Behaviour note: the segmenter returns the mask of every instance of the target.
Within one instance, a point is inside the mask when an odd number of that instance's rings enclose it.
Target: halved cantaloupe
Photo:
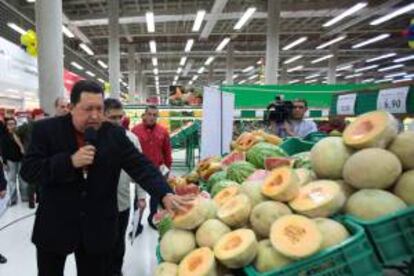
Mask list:
[[[312,218],[319,217],[327,217],[332,215],[339,211],[343,206],[345,204],[346,198],[343,191],[337,182],[329,180],[319,180],[310,183],[300,188],[299,194],[296,198],[289,202],[289,206],[296,212]]]
[[[204,208],[206,212],[206,215],[205,220],[217,218],[216,217],[218,208],[216,204],[213,199],[207,198],[203,198],[202,201],[203,208]]]
[[[299,181],[299,185],[300,187],[305,185],[317,179],[317,178],[314,172],[311,170],[304,168],[298,168],[294,170],[296,171],[295,172],[298,177]]]
[[[308,257],[318,252],[322,244],[322,235],[315,222],[310,219],[300,215],[285,215],[274,222],[271,227],[270,236],[271,243],[276,250],[288,258],[296,259],[300,259]]]
[[[190,204],[185,207],[187,211],[177,211],[173,216],[173,224],[175,228],[187,230],[192,230],[196,228],[205,221],[208,213],[208,210],[203,203],[204,198],[196,197]]]
[[[189,231],[177,229],[171,229],[166,232],[163,236],[160,242],[160,252],[161,256],[164,261],[171,262],[177,264],[182,260],[183,257],[196,248],[196,243],[195,238],[193,233]]]
[[[196,241],[199,247],[208,247],[212,249],[213,249],[215,244],[223,235],[228,233],[232,230],[225,224],[219,220],[215,219],[210,219],[206,221],[197,229],[196,234]]]
[[[257,252],[257,248],[258,244],[255,235],[253,231],[249,229],[239,229],[224,235],[216,244],[214,248],[214,253],[217,259],[224,265],[229,268],[240,268],[245,266],[253,261],[256,256]]]
[[[254,264],[256,268],[259,272],[265,272],[270,271],[275,269],[279,269],[293,262],[294,261],[286,257],[277,251],[272,245],[269,239],[265,239],[258,243],[258,252]]]
[[[261,237],[265,238],[269,237],[270,228],[273,222],[279,218],[285,215],[292,213],[288,206],[283,203],[279,202],[271,201],[266,201],[261,203],[254,207],[251,213],[250,218],[250,222],[255,233]]]
[[[193,275],[202,276],[217,276],[216,268],[216,264],[214,254],[210,248],[206,247],[201,247],[191,252],[183,259],[179,265],[178,272],[178,276],[195,276]]]
[[[157,266],[155,273],[155,276],[177,276],[178,274],[178,265],[174,264],[175,263],[163,262]]]
[[[248,221],[251,209],[251,203],[249,198],[244,194],[240,194],[235,196],[229,200],[219,208],[217,213],[217,217],[227,225],[234,228],[244,226]]]
[[[236,138],[236,149],[243,152],[247,151],[253,146],[262,140],[259,136],[253,135],[252,133],[246,132],[242,134],[241,134],[237,140]]]
[[[262,188],[262,192],[265,196],[270,198],[274,200],[286,202],[296,197],[299,191],[299,180],[295,172],[292,168],[288,167],[281,167],[271,171],[271,172],[266,178],[263,184]]]
[[[402,174],[397,183],[394,189],[394,193],[404,201],[408,206],[414,205],[414,170],[410,170]]]
[[[394,139],[389,148],[389,150],[395,154],[400,160],[402,164],[404,169],[407,170],[414,169],[414,131],[408,131],[401,133]]]
[[[250,199],[253,207],[262,202],[266,200],[266,197],[261,193],[261,189],[263,184],[263,181],[246,181],[241,184],[241,185],[240,189],[242,193],[246,194]]]
[[[386,148],[393,139],[397,136],[398,130],[398,122],[390,113],[380,110],[369,112],[359,116],[346,128],[343,134],[344,143],[352,148],[359,149],[371,147],[375,147]]]
[[[220,207],[230,199],[240,193],[240,186],[229,186],[220,191],[219,193],[214,196],[214,200],[217,206]]]
[[[340,223],[334,220],[326,218],[318,218],[314,219],[323,237],[321,249],[325,249],[339,244],[346,240],[346,239],[350,237],[350,235],[347,229]]]
[[[258,130],[252,131],[252,134],[256,136],[262,137],[266,142],[271,144],[278,145],[282,143],[283,141],[284,140],[277,136],[276,135],[270,134],[260,129],[261,130]]]

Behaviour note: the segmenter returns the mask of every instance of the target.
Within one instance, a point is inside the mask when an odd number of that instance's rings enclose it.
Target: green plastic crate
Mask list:
[[[293,263],[283,268],[263,273],[258,272],[252,264],[244,269],[247,276],[271,276],[275,275],[292,276],[305,276],[309,275],[328,276],[345,276],[349,275],[356,276],[372,276],[383,275],[381,266],[376,256],[362,227],[350,221],[343,222],[352,235],[349,239],[339,245],[326,249],[315,255],[306,259]]]
[[[307,136],[303,138],[304,140],[309,142],[316,143],[322,139],[328,137],[328,135],[326,133],[322,132],[314,132],[307,135]]]
[[[408,261],[414,258],[414,206],[410,207],[385,217],[370,221],[364,221],[347,215],[347,220],[360,225],[364,228],[376,252],[381,263],[387,266],[399,264],[403,261]]]
[[[302,152],[308,151],[313,147],[315,143],[310,142],[297,138],[287,138],[280,146],[289,156]]]

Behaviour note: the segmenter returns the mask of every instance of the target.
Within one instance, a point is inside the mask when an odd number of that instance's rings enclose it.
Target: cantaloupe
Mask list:
[[[321,249],[325,249],[339,244],[341,243],[350,237],[350,234],[346,228],[340,223],[334,220],[326,218],[317,218],[313,220],[316,222],[316,223],[322,235],[322,242]]]
[[[245,266],[252,262],[256,256],[257,252],[258,244],[255,235],[253,231],[249,229],[239,229],[224,235],[216,244],[214,248],[214,253],[217,259],[224,265],[229,268],[240,268]]]
[[[322,243],[322,234],[314,221],[306,217],[299,215],[285,215],[274,222],[271,227],[270,236],[270,240],[274,248],[279,252],[285,256],[292,259],[302,259],[310,256],[316,253],[320,250]]]
[[[233,228],[244,226],[248,221],[249,216],[251,211],[251,206],[250,199],[244,194],[240,194],[235,196],[228,201],[218,209],[217,216],[219,219],[227,225]]]
[[[279,269],[288,265],[294,261],[286,257],[277,251],[272,245],[269,239],[266,239],[259,242],[257,256],[254,263],[257,271],[261,272],[265,272],[270,271],[275,269]]]
[[[196,228],[205,221],[208,213],[208,209],[206,209],[203,203],[204,199],[197,196],[191,203],[190,205],[186,206],[186,211],[179,211],[174,214],[173,219],[173,224],[175,228],[187,230],[192,230]]]
[[[347,183],[342,179],[338,180],[335,180],[341,188],[344,193],[345,197],[348,199],[351,195],[357,191],[357,189],[356,189],[352,186]]]
[[[312,169],[316,174],[318,178],[323,179],[338,179],[342,178],[342,173],[344,165],[346,161],[351,155],[352,151],[344,144],[342,138],[338,137],[328,137],[321,140],[315,144],[311,151],[310,157]]]
[[[355,217],[362,220],[373,220],[393,213],[403,209],[407,207],[403,200],[391,193],[383,190],[375,189],[362,189],[352,195],[348,200],[345,209],[347,214]]]
[[[405,170],[409,170],[414,169],[414,131],[407,131],[402,133],[401,133],[394,139],[389,148],[389,150],[395,154],[400,160]]]
[[[298,168],[294,170],[296,171],[295,172],[298,177],[299,181],[299,185],[300,187],[305,185],[309,183],[310,182],[315,181],[317,178],[315,174],[312,170],[305,168]]]
[[[321,217],[328,217],[338,212],[344,205],[346,198],[341,188],[336,181],[328,180],[319,180],[310,183],[300,188],[298,196],[289,202],[289,206],[296,212],[312,218]]]
[[[155,276],[177,276],[178,274],[178,265],[177,265],[173,263],[165,262],[163,262],[158,265],[155,271]]]
[[[231,186],[227,187],[222,190],[214,196],[214,201],[218,207],[222,206],[223,204],[236,195],[239,194],[240,190],[240,186]]]
[[[203,209],[204,208],[206,212],[206,215],[205,219],[212,219],[216,218],[216,216],[218,208],[216,204],[213,199],[206,199],[208,198],[202,200]]]
[[[408,206],[414,205],[414,170],[410,170],[402,174],[394,188],[394,193],[404,201]]]
[[[263,140],[261,137],[251,134],[253,133],[246,132],[244,133],[242,133],[235,142],[235,148],[239,151],[243,151],[243,152],[247,151],[253,146]]]
[[[241,185],[240,189],[242,193],[246,194],[249,198],[253,207],[262,202],[266,200],[266,198],[261,192],[262,184],[263,186],[263,181],[246,181],[241,184]]]
[[[162,259],[167,262],[171,262],[177,264],[182,260],[183,257],[196,248],[196,243],[195,238],[193,233],[189,231],[177,229],[171,229],[165,233],[160,242],[160,251]]]
[[[228,233],[232,230],[225,224],[219,220],[215,219],[210,219],[206,221],[197,229],[196,234],[196,241],[198,246],[201,247],[208,247],[212,249],[213,249],[215,244],[223,235]]]
[[[299,179],[295,172],[293,168],[287,167],[281,167],[271,171],[271,172],[266,178],[263,184],[262,188],[262,192],[265,196],[274,200],[286,202],[296,197],[299,191]]]
[[[216,263],[213,251],[207,247],[202,247],[195,250],[190,253],[183,259],[179,265],[178,272],[178,276],[216,276],[217,274],[216,267]]]
[[[398,158],[392,153],[383,149],[377,148],[369,148],[357,152],[350,157],[345,164],[343,174],[343,179],[352,186],[358,189],[386,189],[392,186],[400,175],[402,171],[402,167]]]
[[[356,149],[360,149],[372,147],[386,148],[393,139],[397,136],[398,130],[398,123],[394,117],[389,113],[381,110],[369,112],[359,116],[346,128],[343,134],[344,143],[349,146]]]
[[[263,238],[269,237],[270,228],[273,222],[279,218],[285,215],[292,213],[288,206],[284,203],[272,201],[265,201],[255,206],[252,211],[250,217],[250,223],[252,227],[256,234]]]

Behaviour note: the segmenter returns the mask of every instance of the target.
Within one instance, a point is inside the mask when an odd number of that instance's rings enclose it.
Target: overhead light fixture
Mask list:
[[[397,72],[399,73],[395,73],[387,75],[384,76],[385,79],[393,78],[398,77],[405,76],[408,74],[405,72]]]
[[[347,17],[357,12],[362,9],[368,5],[369,4],[365,2],[361,2],[356,4],[350,8],[346,10],[337,16],[335,17],[323,24],[323,27],[329,27],[340,21],[346,17]]]
[[[369,63],[385,59],[396,56],[398,54],[394,53],[388,53],[390,54],[386,54],[382,55],[369,59],[366,60],[367,63]]]
[[[158,66],[158,59],[156,57],[152,57],[152,63],[154,67]]]
[[[404,67],[404,64],[398,64],[394,65],[378,69],[379,72],[384,72],[400,68]]]
[[[355,72],[360,73],[358,72],[363,72],[371,70],[376,68],[380,66],[377,64],[374,65],[372,65],[356,69],[355,68]]]
[[[301,70],[305,67],[303,65],[299,65],[299,66],[294,67],[287,70],[288,73],[300,70]]]
[[[96,75],[96,74],[90,71],[86,71],[86,74],[92,77],[95,77]]]
[[[78,63],[73,61],[73,62],[70,63],[71,65],[79,70],[83,70],[85,68],[79,64]]]
[[[232,78],[235,79],[239,76],[238,74],[234,74]]]
[[[316,78],[322,76],[319,74],[312,74],[314,75],[310,75],[304,78],[307,79],[305,80]]]
[[[395,12],[388,13],[385,15],[381,17],[370,22],[370,25],[378,25],[383,23],[394,18],[403,14],[411,11],[414,10],[414,3],[412,3],[408,5],[400,8],[394,11]]]
[[[176,85],[177,83],[178,82],[174,80],[172,84],[172,85]]]
[[[182,67],[180,67],[178,68],[176,74],[177,72],[177,75],[181,73],[182,71]]]
[[[383,79],[375,81],[375,83],[391,82],[394,80],[392,79]]]
[[[108,67],[108,65],[103,62],[104,61],[98,60],[97,62],[102,68],[107,69]]]
[[[36,0],[25,0],[29,3],[35,3]]]
[[[154,68],[153,71],[154,75],[158,75],[159,71],[157,68]]]
[[[156,75],[154,79],[155,79],[156,82],[159,82],[159,77]]]
[[[197,80],[199,76],[198,75],[194,75],[192,79],[192,81],[196,81]]]
[[[414,55],[410,55],[408,56],[396,59],[392,62],[396,63],[399,63],[407,61],[414,60]]]
[[[393,83],[397,83],[410,81],[413,79],[411,78],[403,78],[401,79],[393,80]]]
[[[155,40],[151,40],[150,42],[149,40],[150,52],[154,54],[156,53],[156,44]]]
[[[102,83],[106,83],[105,82],[103,79],[99,78],[97,80]]]
[[[246,80],[242,80],[237,84],[242,84],[246,82]]]
[[[305,81],[306,84],[313,83],[317,82],[319,80],[315,79],[311,79],[313,80],[309,80]]]
[[[177,74],[174,78],[174,81],[178,81],[179,77]]]
[[[256,8],[255,7],[252,7],[248,8],[239,20],[234,27],[234,30],[239,30],[245,25],[249,18],[253,15],[256,10]]]
[[[290,81],[289,80],[289,84],[292,84],[300,82],[300,80],[299,79],[295,79]]]
[[[340,36],[324,43],[316,47],[316,49],[323,49],[329,46],[339,42],[345,39],[346,37],[346,35],[341,35],[343,36]]]
[[[155,32],[154,13],[152,12],[146,12],[146,16],[147,30],[150,34],[151,33]]]
[[[258,74],[256,74],[251,76],[247,79],[252,80],[258,77]]]
[[[360,82],[364,83],[368,83],[373,82],[376,80],[373,78],[368,78],[370,79],[365,79]]]
[[[351,65],[346,65],[340,66],[335,70],[337,71],[343,71],[348,70],[354,67],[352,66],[354,65],[349,64]]]
[[[360,48],[370,44],[376,43],[377,42],[388,38],[389,36],[390,38],[390,34],[382,34],[377,36],[364,41],[354,45],[351,47],[354,49]]]
[[[192,85],[193,83],[193,81],[189,81],[188,84],[188,85]]]
[[[254,69],[254,66],[250,66],[245,68],[241,71],[244,73],[246,73]]]
[[[217,47],[215,51],[218,52],[222,51],[230,41],[231,40],[230,37],[227,37],[223,39]]]
[[[284,64],[288,64],[300,59],[304,56],[302,55],[299,55],[295,56],[285,61]]]
[[[287,50],[291,49],[300,44],[306,41],[307,41],[308,38],[306,37],[302,37],[290,43],[281,49],[283,50]]]
[[[7,25],[9,27],[15,31],[21,34],[22,35],[26,33],[26,30],[25,30],[14,23],[10,22],[8,22]]]
[[[213,58],[215,57],[211,56],[206,60],[205,65],[207,66],[211,64],[211,62],[215,59]]]
[[[262,59],[259,59],[256,63],[257,65],[261,65],[262,63]]]
[[[192,47],[194,43],[194,39],[188,39],[186,44],[185,49],[184,51],[186,52],[190,52]]]
[[[65,35],[69,38],[73,38],[76,36],[68,29],[70,28],[68,28],[64,25],[62,25],[62,30]]]
[[[186,62],[187,58],[188,57],[181,57],[179,65],[182,66],[184,66]]]
[[[330,54],[323,56],[317,59],[311,61],[312,64],[318,63],[325,60],[329,59],[334,56],[333,54]]]
[[[200,30],[204,17],[206,13],[206,11],[204,10],[199,10],[197,13],[192,29],[193,32],[198,32]]]
[[[80,42],[79,47],[89,55],[91,56],[95,54],[94,53],[85,43],[81,43]]]
[[[350,79],[362,76],[362,73],[358,73],[356,74],[348,75],[343,78],[345,79]]]
[[[197,72],[198,74],[202,74],[204,72],[205,68],[204,66],[200,68]]]

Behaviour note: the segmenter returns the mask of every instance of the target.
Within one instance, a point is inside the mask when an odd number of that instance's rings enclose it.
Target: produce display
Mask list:
[[[160,247],[162,262],[157,270],[160,276],[165,271],[177,271],[175,275],[220,275],[222,269],[237,269],[252,265],[257,272],[280,271],[308,259],[317,254],[328,254],[330,249],[343,246],[353,233],[345,223],[335,216],[345,215],[366,221],[378,219],[414,205],[414,132],[397,133],[395,117],[383,111],[375,111],[360,116],[347,127],[342,137],[328,137],[317,142],[311,151],[288,156],[283,150],[282,140],[259,131],[244,133],[232,143],[233,152],[223,157],[211,157],[201,161],[190,175],[174,181],[173,186],[179,190],[186,186],[192,187],[183,194],[194,194],[194,200],[187,210],[164,218],[173,222],[161,238]],[[199,179],[199,183],[188,183],[190,179]],[[316,268],[322,271],[330,266]],[[192,184],[198,184],[198,189],[193,188]]]

